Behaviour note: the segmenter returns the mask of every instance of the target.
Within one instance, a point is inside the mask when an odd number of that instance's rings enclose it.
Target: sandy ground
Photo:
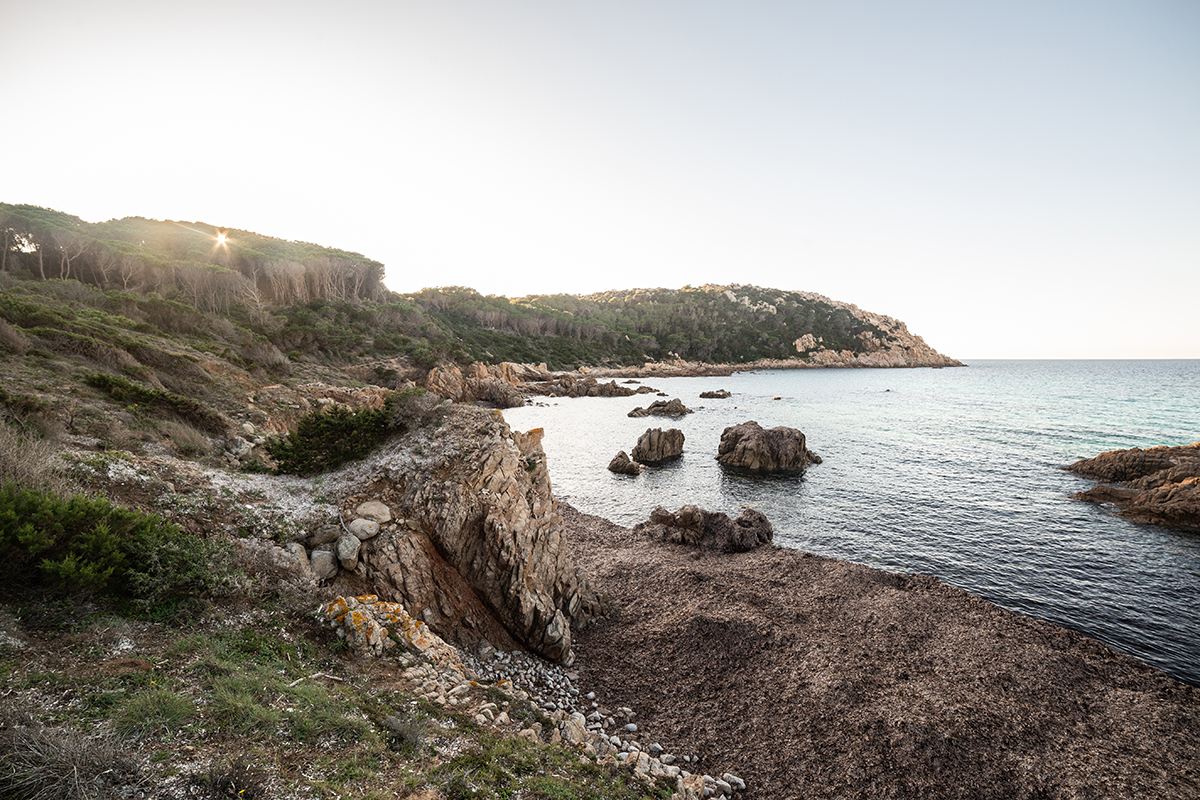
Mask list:
[[[1085,636],[1005,610],[927,576],[896,575],[841,561],[769,546],[744,554],[717,554],[655,541],[562,504],[575,558],[612,602],[611,617],[575,636],[581,682],[596,689],[609,705],[635,709],[642,743],[659,742],[671,753],[701,755],[698,771],[718,775],[728,769],[748,782],[747,798],[1200,798],[1200,691]]]

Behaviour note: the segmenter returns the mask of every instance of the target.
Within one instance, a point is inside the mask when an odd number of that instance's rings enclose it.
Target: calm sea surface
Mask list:
[[[628,526],[644,520],[657,504],[673,510],[688,503],[733,514],[750,504],[772,519],[776,544],[893,571],[931,574],[1007,608],[1084,632],[1192,684],[1200,685],[1200,535],[1125,522],[1107,508],[1070,500],[1070,494],[1093,485],[1059,468],[1109,449],[1187,444],[1200,440],[1200,360],[1176,361],[982,361],[952,369],[766,371],[711,378],[647,379],[647,383],[697,411],[683,418],[627,418],[628,411],[657,397],[553,399],[503,413],[513,429],[546,428],[544,443],[555,493],[578,508]],[[809,447],[825,460],[800,477],[754,478],[727,473],[714,460],[723,428],[752,419],[767,427],[786,425],[805,431]],[[682,459],[635,477],[612,475],[605,467],[618,450],[630,450],[647,427],[679,427],[687,436]],[[722,387],[734,394],[727,400],[699,400],[699,392]]]

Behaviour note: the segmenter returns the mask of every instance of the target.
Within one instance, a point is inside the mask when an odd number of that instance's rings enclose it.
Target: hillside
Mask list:
[[[680,360],[737,365],[772,359],[808,366],[950,366],[959,363],[932,350],[900,321],[811,293],[735,285],[613,291],[589,296],[541,295],[513,299],[484,295],[465,287],[432,288],[402,296],[383,287],[384,265],[359,254],[197,222],[156,221],[135,217],[92,224],[65,213],[32,206],[0,204],[0,272],[31,282],[72,282],[98,291],[24,288],[25,293],[56,296],[60,302],[81,304],[171,333],[195,333],[181,328],[206,328],[241,358],[268,367],[307,361],[336,365],[397,357],[426,370],[441,362],[544,363],[552,370],[640,365],[646,362]],[[3,316],[12,326],[46,328],[60,321],[9,305]]]

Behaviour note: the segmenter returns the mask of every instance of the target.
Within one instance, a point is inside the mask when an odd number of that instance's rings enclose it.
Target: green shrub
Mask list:
[[[195,705],[191,699],[166,689],[152,688],[139,692],[122,704],[114,719],[117,732],[123,736],[138,737],[154,733],[171,733],[181,728],[195,714]]]
[[[216,568],[218,545],[192,536],[157,516],[117,506],[103,499],[76,495],[67,498],[6,483],[0,489],[0,593],[17,594],[27,591],[48,591],[66,594],[101,594],[132,602],[135,609],[152,613],[165,607],[169,609],[219,589],[226,573]]]
[[[382,409],[367,409],[355,411],[336,405],[324,410],[309,412],[299,419],[296,431],[268,439],[263,446],[276,463],[278,472],[303,475],[332,470],[349,461],[365,457],[393,431],[393,419],[396,403],[395,395],[389,395]]]

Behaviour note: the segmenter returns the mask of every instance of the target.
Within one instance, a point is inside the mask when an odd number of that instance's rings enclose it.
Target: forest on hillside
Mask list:
[[[804,358],[815,348],[864,352],[864,338],[886,343],[895,338],[847,306],[813,294],[745,286],[713,286],[615,291],[585,296],[555,294],[513,298],[482,294],[466,287],[427,288],[404,296],[384,287],[384,265],[359,254],[198,222],[161,221],[132,217],[93,224],[62,212],[33,206],[0,204],[0,275],[10,276],[0,300],[0,317],[15,328],[48,337],[97,336],[97,314],[125,320],[104,329],[143,325],[166,331],[221,329],[244,361],[282,368],[301,358],[332,364],[401,357],[426,370],[440,362],[544,362],[552,369],[628,365],[675,358],[710,362],[743,363],[765,358]]]

